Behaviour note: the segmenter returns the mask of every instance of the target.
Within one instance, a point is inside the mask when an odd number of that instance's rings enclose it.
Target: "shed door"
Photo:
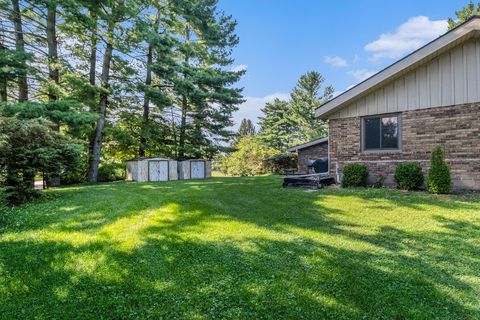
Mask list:
[[[205,162],[203,161],[191,161],[191,179],[201,179],[205,178]]]
[[[169,165],[168,160],[151,160],[153,161],[149,161],[149,181],[168,181],[169,179]]]

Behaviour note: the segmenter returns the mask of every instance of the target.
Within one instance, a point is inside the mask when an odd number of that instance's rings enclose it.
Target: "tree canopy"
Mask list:
[[[279,150],[284,151],[291,146],[307,142],[311,140],[327,136],[328,132],[327,124],[315,117],[315,110],[331,98],[334,90],[332,86],[327,86],[322,89],[324,82],[323,76],[319,72],[312,71],[300,77],[290,96],[290,101],[284,101],[276,99],[272,102],[266,104],[262,110],[263,116],[259,118],[260,134],[264,142],[268,146]]]
[[[162,156],[180,159],[210,157],[227,149],[227,142],[234,138],[232,115],[243,101],[242,90],[234,86],[246,71],[232,71],[232,49],[240,42],[235,32],[236,21],[217,7],[217,0],[53,0],[46,1],[29,0],[0,0],[0,114],[4,117],[36,121],[37,125],[48,125],[45,130],[53,130],[64,138],[75,139],[85,146],[82,156],[84,175],[90,182],[96,182],[102,165],[137,156]]]
[[[473,1],[470,1],[468,5],[459,10],[455,12],[456,18],[449,18],[448,21],[448,29],[450,30],[456,27],[472,17],[476,15],[480,15],[480,2],[478,2],[476,6]]]

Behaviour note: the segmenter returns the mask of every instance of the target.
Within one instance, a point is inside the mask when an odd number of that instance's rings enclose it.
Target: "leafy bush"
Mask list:
[[[258,136],[247,136],[240,139],[236,145],[236,151],[224,157],[221,162],[221,170],[223,174],[234,176],[251,176],[267,173],[267,167],[264,161],[268,157],[278,153],[278,151],[264,145]]]
[[[450,172],[449,168],[447,164],[444,160],[444,154],[442,148],[439,146],[432,151],[430,162],[431,166],[430,167],[427,178],[427,185],[428,189],[431,193],[440,194],[449,193],[451,189],[451,179]]]
[[[286,169],[297,168],[297,155],[293,153],[279,153],[281,154],[276,154],[269,157],[264,160],[264,162],[269,172],[277,174],[283,174]]]
[[[98,181],[101,182],[110,182],[114,181],[123,180],[125,179],[125,165],[121,163],[102,163],[99,167],[98,177]]]
[[[344,166],[343,170],[342,187],[346,188],[349,187],[366,187],[367,185],[368,173],[368,169],[366,165],[362,164],[348,164]]]
[[[419,164],[415,163],[411,163],[407,162],[408,163],[402,163],[397,165],[394,178],[396,183],[398,184],[399,188],[406,190],[418,190],[422,188],[424,183],[424,177],[423,173],[422,168]]]

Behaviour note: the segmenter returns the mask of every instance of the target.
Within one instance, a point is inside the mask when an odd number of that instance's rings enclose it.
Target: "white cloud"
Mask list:
[[[244,64],[242,64],[232,67],[231,71],[236,72],[244,71],[247,70],[248,66]]]
[[[383,58],[398,58],[417,49],[432,40],[446,32],[448,24],[446,20],[430,20],[429,17],[423,16],[411,17],[408,21],[407,21],[399,26],[394,32],[381,34],[378,39],[368,44],[364,47],[365,51],[373,53],[373,56],[369,59],[373,61],[378,61]]]
[[[360,56],[356,54],[354,57],[353,62],[356,64],[360,62],[361,60]]]
[[[245,97],[246,101],[239,106],[239,111],[235,112],[233,116],[235,124],[234,123],[234,128],[237,128],[244,117],[245,118],[250,119],[252,122],[257,123],[259,117],[263,115],[261,110],[267,102],[272,102],[276,99],[285,100],[289,100],[291,96],[287,93],[276,93],[262,97]]]
[[[348,74],[352,76],[353,78],[359,82],[363,81],[377,73],[376,71],[372,71],[365,69],[360,69],[356,70],[353,70],[348,72]]]
[[[343,58],[339,56],[325,56],[324,58],[324,62],[334,67],[347,67],[348,65],[347,61]]]

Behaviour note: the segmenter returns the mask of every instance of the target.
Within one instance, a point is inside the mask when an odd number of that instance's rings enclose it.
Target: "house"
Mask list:
[[[328,159],[328,138],[322,138],[311,141],[307,143],[295,146],[288,149],[289,152],[296,152],[298,161],[298,173],[308,173],[308,166],[312,161],[320,159]]]
[[[316,111],[316,117],[329,122],[329,173],[340,180],[342,176],[342,168],[349,163],[363,163],[368,166],[371,180],[379,172],[384,172],[387,178],[386,183],[393,183],[393,177],[396,165],[402,162],[418,162],[427,172],[431,150],[439,145],[444,148],[445,158],[451,169],[453,187],[457,189],[469,189],[480,190],[480,17],[474,17],[450,31],[321,106]]]

